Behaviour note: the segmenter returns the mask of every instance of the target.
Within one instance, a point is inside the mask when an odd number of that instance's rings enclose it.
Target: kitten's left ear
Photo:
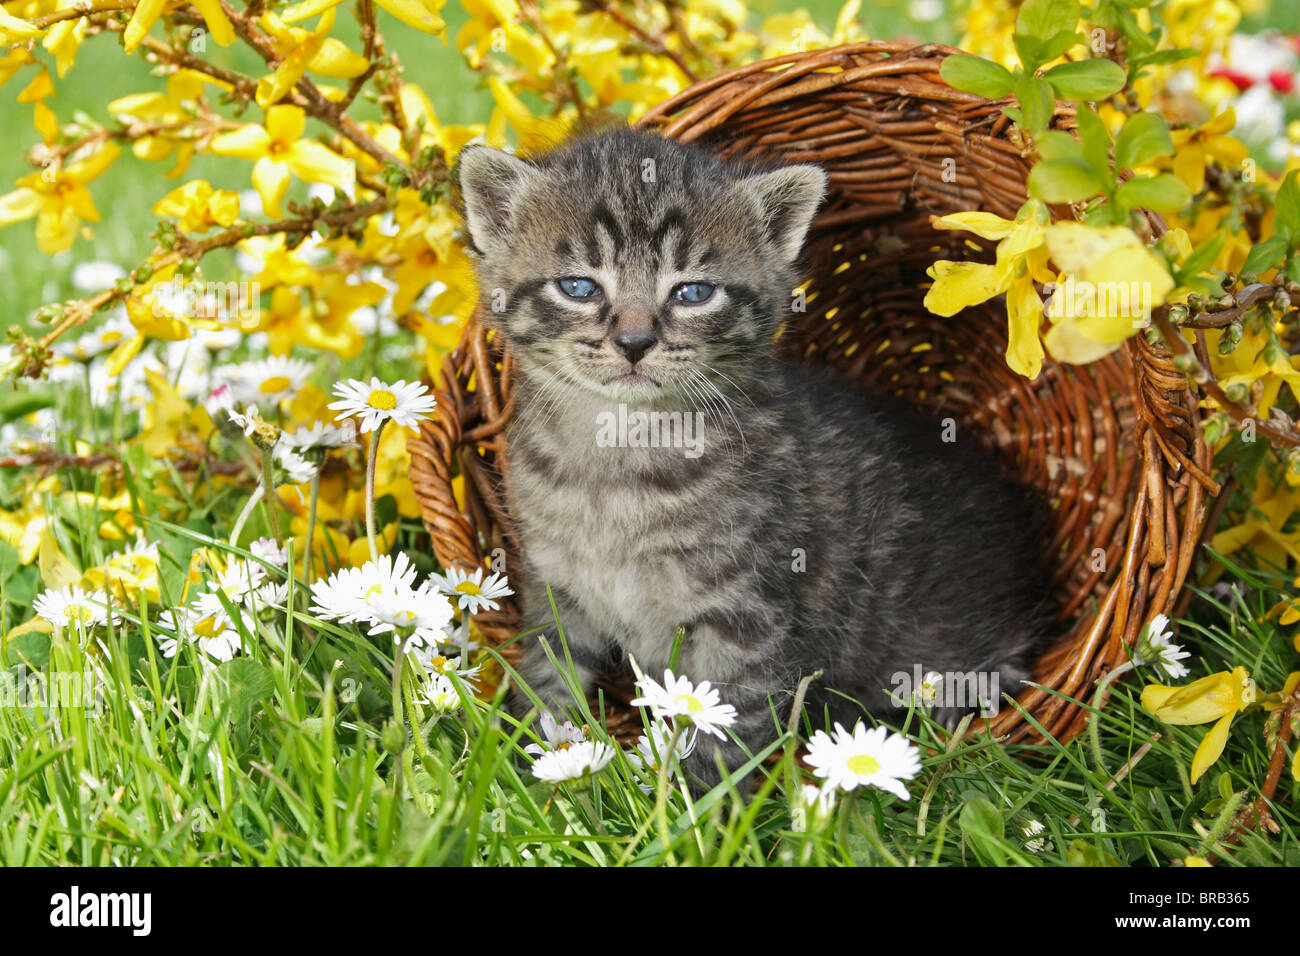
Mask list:
[[[758,204],[768,240],[773,244],[787,265],[795,261],[801,250],[813,217],[826,192],[828,180],[825,170],[813,165],[793,165],[749,177],[740,181],[741,188],[751,195]]]

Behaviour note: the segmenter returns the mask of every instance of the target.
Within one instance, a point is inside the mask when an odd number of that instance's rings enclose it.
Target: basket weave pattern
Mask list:
[[[1064,740],[1081,730],[1086,712],[1065,698],[1090,699],[1093,681],[1127,657],[1124,647],[1155,614],[1170,612],[1189,571],[1205,521],[1208,497],[1218,493],[1199,426],[1198,398],[1165,349],[1139,334],[1110,356],[1085,367],[1046,362],[1039,378],[1029,383],[1006,366],[1007,319],[1000,299],[945,320],[922,307],[927,266],[939,258],[992,260],[992,244],[966,234],[936,231],[929,216],[979,209],[1010,219],[1024,201],[1028,162],[999,103],[951,89],[939,77],[939,66],[951,48],[870,42],[767,60],[702,82],[649,112],[639,124],[680,141],[708,146],[729,157],[772,157],[821,164],[830,175],[830,196],[812,227],[806,252],[807,310],[793,315],[777,344],[800,361],[828,365],[867,388],[901,394],[938,419],[953,418],[959,440],[975,436],[1012,462],[1017,472],[1052,505],[1053,522],[1042,553],[1052,568],[1060,637],[1038,663],[1034,678],[1055,693],[1031,688],[1018,700],[1049,733]],[[468,570],[482,566],[484,553],[503,548],[511,570],[520,565],[504,492],[508,482],[506,434],[513,407],[510,355],[473,318],[437,382],[438,413],[410,443],[412,480],[439,563]],[[510,604],[474,619],[492,641],[512,637],[520,623]],[[1014,742],[1039,739],[1017,709],[1005,707],[990,728]],[[452,491],[457,468],[464,479],[463,507]],[[1057,126],[1072,127],[1070,116],[1057,116]]]

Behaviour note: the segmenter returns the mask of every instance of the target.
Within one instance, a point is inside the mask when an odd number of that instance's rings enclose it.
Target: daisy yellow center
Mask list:
[[[692,713],[704,711],[704,706],[698,697],[692,695],[682,694],[674,698],[674,704],[685,708],[686,711]]]
[[[846,764],[849,770],[855,774],[862,775],[868,775],[876,773],[880,770],[881,766],[878,760],[871,756],[866,754],[858,754],[849,758]]]
[[[121,339],[122,333],[116,330],[108,330],[103,332],[101,337],[103,342],[108,343],[115,343]]]
[[[70,621],[84,624],[90,621],[91,617],[91,610],[88,606],[82,605],[69,605],[65,610],[65,616]]]
[[[263,381],[260,387],[260,391],[264,394],[270,394],[287,390],[291,384],[289,380],[286,376],[273,376]]]
[[[378,410],[387,411],[394,409],[397,403],[396,397],[393,392],[383,389],[376,389],[371,392],[367,400],[367,404],[371,407]]]
[[[197,623],[194,628],[195,633],[204,638],[210,638],[215,636],[218,630],[218,624],[216,616],[212,615],[204,618]]]
[[[413,612],[408,610],[403,610],[395,615],[395,623],[405,626],[415,619],[417,615]]]
[[[473,596],[482,594],[481,588],[472,581],[467,580],[456,585],[455,590],[460,593]]]
[[[383,589],[382,584],[378,583],[373,585],[364,593],[363,598],[368,599],[378,594],[382,593]]]

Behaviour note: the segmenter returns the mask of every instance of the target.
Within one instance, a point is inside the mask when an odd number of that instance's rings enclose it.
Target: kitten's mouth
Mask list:
[[[634,369],[633,370],[614,376],[603,383],[607,387],[611,387],[617,390],[628,390],[640,393],[652,390],[656,391],[660,389],[660,383],[642,371]]]

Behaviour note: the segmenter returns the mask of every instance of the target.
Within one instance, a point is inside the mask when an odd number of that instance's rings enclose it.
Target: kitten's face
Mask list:
[[[471,148],[462,155],[460,183],[469,233],[479,254],[478,272],[485,318],[504,333],[522,369],[545,379],[560,377],[572,385],[619,401],[652,401],[665,395],[701,395],[713,381],[740,374],[770,347],[772,333],[791,300],[792,267],[825,185],[825,173],[813,166],[796,166],[758,174],[725,166],[708,155],[649,134],[622,130],[582,140],[532,163],[486,148]]]

